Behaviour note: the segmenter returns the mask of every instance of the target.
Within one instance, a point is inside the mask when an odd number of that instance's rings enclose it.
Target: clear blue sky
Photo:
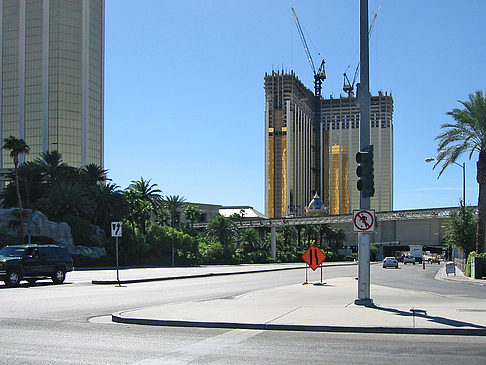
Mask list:
[[[264,212],[264,74],[275,69],[294,70],[307,87],[313,89],[313,78],[291,12],[293,6],[305,31],[315,64],[326,59],[327,80],[323,83],[323,95],[337,97],[342,93],[343,73],[351,62],[350,75],[355,70],[359,40],[359,0],[310,0],[295,2],[283,0],[145,0],[141,1],[106,0],[105,135],[105,165],[111,179],[122,188],[141,177],[155,182],[165,195],[182,195],[187,201],[227,205],[249,205]],[[440,124],[452,121],[445,113],[461,105],[456,100],[466,100],[469,94],[477,90],[486,90],[486,57],[484,16],[486,12],[486,0],[433,0],[427,1],[369,0],[370,20],[381,5],[370,42],[370,88],[374,95],[379,90],[391,92],[395,101],[394,128],[394,209],[408,209],[455,206],[462,195],[462,169],[453,165],[437,180],[438,170],[423,161],[436,155],[436,144],[434,139],[440,132]],[[470,162],[465,155],[458,163],[466,162],[466,202],[477,205],[478,188],[475,178],[476,154]]]

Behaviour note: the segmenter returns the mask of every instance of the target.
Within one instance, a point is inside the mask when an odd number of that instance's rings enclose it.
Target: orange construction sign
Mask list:
[[[314,243],[302,256],[303,259],[312,269],[314,271],[319,267],[326,258],[326,254],[315,244]]]

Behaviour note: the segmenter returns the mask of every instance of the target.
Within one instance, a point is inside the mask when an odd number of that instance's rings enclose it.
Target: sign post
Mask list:
[[[122,286],[120,285],[119,272],[119,263],[118,242],[118,237],[122,237],[122,222],[111,222],[111,233],[112,237],[115,237],[116,251],[116,262],[117,278],[118,286]]]
[[[314,271],[319,267],[321,268],[321,278],[320,285],[322,285],[322,262],[326,259],[326,255],[315,243],[301,256],[306,263],[306,281],[302,284],[308,284],[307,275],[307,265]]]

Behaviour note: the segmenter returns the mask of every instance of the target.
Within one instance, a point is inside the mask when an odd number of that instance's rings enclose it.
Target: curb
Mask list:
[[[263,269],[244,271],[213,273],[197,274],[177,276],[168,277],[152,278],[137,279],[123,280],[118,281],[116,280],[92,280],[92,284],[99,285],[108,285],[125,284],[138,283],[160,281],[177,280],[182,279],[199,278],[217,276],[223,276],[243,274],[261,273],[275,271],[281,271],[301,269],[306,267],[287,267],[285,268]],[[325,267],[338,266],[349,266],[357,264],[353,262],[351,263],[346,263],[331,265],[323,266]]]
[[[174,327],[188,327],[230,329],[270,330],[277,331],[299,331],[322,332],[364,333],[391,334],[411,334],[434,335],[451,335],[474,336],[486,336],[486,329],[468,329],[446,328],[418,328],[396,327],[367,327],[345,326],[332,326],[292,325],[283,325],[259,323],[214,322],[181,321],[175,320],[161,320],[151,319],[131,318],[123,317],[121,312],[112,314],[112,322],[127,324]]]

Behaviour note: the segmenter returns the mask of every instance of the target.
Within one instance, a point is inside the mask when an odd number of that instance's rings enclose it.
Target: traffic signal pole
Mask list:
[[[359,125],[360,131],[360,151],[366,151],[370,145],[370,104],[369,81],[369,49],[368,0],[360,0],[360,82],[357,86],[357,97],[360,108],[360,121]],[[369,306],[373,305],[373,301],[370,297],[370,251],[371,233],[358,232],[358,245],[359,249],[358,258],[358,297],[355,301],[355,304]],[[370,197],[362,190],[360,193],[360,210],[366,210],[370,209]]]

